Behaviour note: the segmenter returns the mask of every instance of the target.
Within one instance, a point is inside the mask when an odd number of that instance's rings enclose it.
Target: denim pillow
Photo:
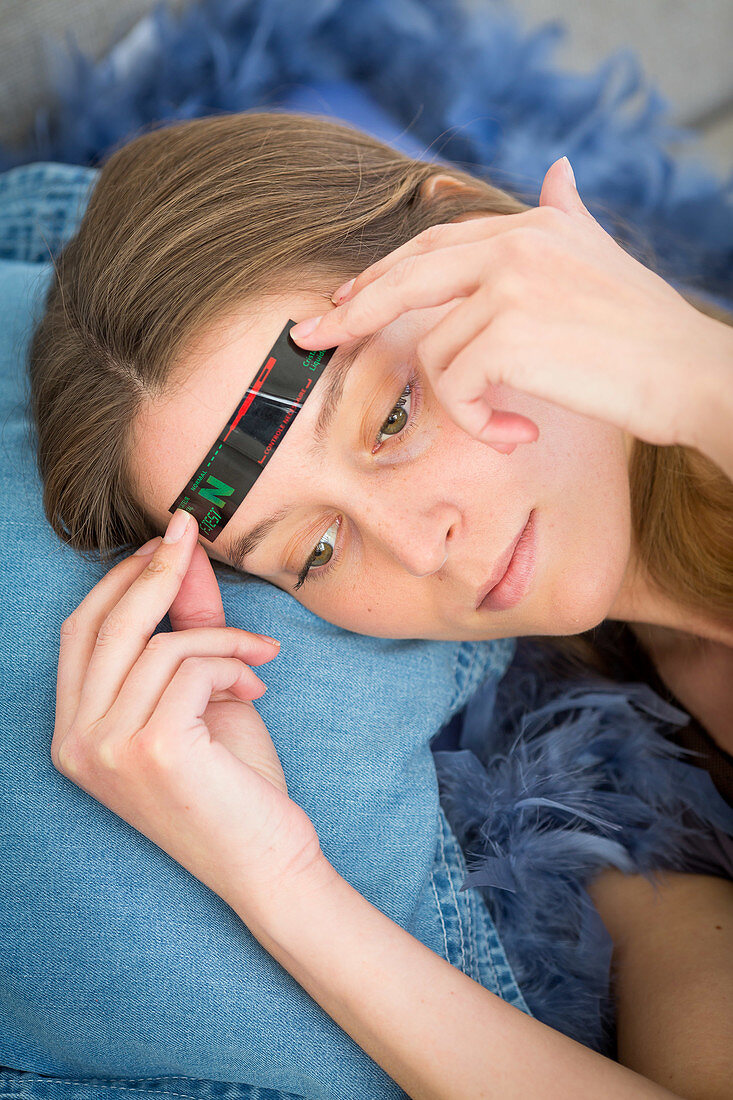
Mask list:
[[[86,561],[58,540],[43,515],[40,483],[26,413],[25,351],[52,273],[51,262],[38,262],[70,235],[95,170],[35,163],[0,176],[0,249],[8,259],[0,260],[0,454],[5,475],[0,486],[2,731],[0,757],[0,1065],[45,1074],[112,1078],[166,1075],[235,1082],[312,1098],[395,1098],[405,1094],[263,949],[230,907],[152,842],[56,771],[50,759],[60,624],[107,570]],[[311,816],[326,856],[340,873],[374,905],[440,955],[527,1012],[486,909],[473,891],[457,892],[465,864],[440,807],[430,740],[482,682],[502,676],[514,653],[514,640],[480,643],[374,639],[327,624],[280,590],[263,582],[244,585],[220,581],[227,624],[275,636],[283,642],[280,655],[257,671],[270,690],[256,703],[281,758],[291,796]],[[171,629],[167,616],[157,630]]]

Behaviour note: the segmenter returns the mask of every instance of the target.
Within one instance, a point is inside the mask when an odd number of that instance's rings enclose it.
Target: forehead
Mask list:
[[[307,293],[268,300],[243,309],[218,322],[199,338],[171,374],[171,383],[165,394],[147,402],[136,419],[134,427],[133,473],[143,504],[164,527],[170,518],[169,507],[177,498],[232,414],[288,320],[296,320],[325,310],[322,295]],[[316,418],[319,404],[315,393],[295,418],[288,432],[288,442],[295,443]],[[207,548],[217,546],[206,542]],[[257,482],[250,493],[257,490]]]

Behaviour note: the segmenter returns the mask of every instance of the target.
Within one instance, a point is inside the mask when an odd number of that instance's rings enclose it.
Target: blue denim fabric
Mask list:
[[[0,259],[36,264],[46,263],[75,232],[82,217],[92,190],[100,174],[99,170],[81,166],[48,162],[37,162],[15,168],[0,175]]]
[[[55,770],[50,759],[60,624],[107,570],[77,555],[55,537],[43,514],[33,445],[25,415],[27,343],[52,272],[50,263],[22,262],[41,243],[53,252],[72,229],[93,170],[33,164],[0,177],[0,238],[11,258],[0,262],[0,460],[6,475],[0,483],[0,604],[4,607],[0,656],[0,998],[0,1064],[9,1068],[0,1082],[7,1095],[102,1095],[121,1088],[196,1096],[297,1096],[328,1100],[402,1097],[402,1091],[261,947],[232,909],[149,840]],[[343,877],[394,921],[495,993],[527,1012],[485,905],[470,891],[458,893],[466,865],[441,811],[429,741],[483,681],[504,674],[516,643],[427,642],[367,638],[329,625],[273,585],[220,582],[227,623],[281,638],[281,655],[257,671],[270,690],[256,703],[281,758],[291,796],[312,818],[325,854]],[[95,1078],[89,1094],[73,1081]],[[43,194],[44,171],[54,194],[53,201]],[[166,616],[157,630],[171,629]]]
[[[438,837],[433,865],[426,888],[432,899],[431,909],[439,918],[443,943],[443,955],[455,966],[523,1011],[528,1011],[517,986],[487,909],[475,891],[458,892],[467,871],[464,857],[444,814],[440,808]],[[93,1100],[117,1097],[121,1091],[133,1091],[166,1099],[186,1097],[202,1100],[287,1100],[305,1095],[241,1084],[178,1076],[101,1079],[78,1074],[52,1077],[0,1067],[0,1100]],[[400,1089],[394,1095],[405,1096]]]

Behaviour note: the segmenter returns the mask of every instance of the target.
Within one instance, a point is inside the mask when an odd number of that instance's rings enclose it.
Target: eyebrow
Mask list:
[[[314,440],[305,455],[311,460],[318,458],[326,444],[330,427],[342,400],[346,380],[351,369],[360,356],[379,335],[379,330],[360,339],[342,356],[335,354],[320,379],[325,385],[323,402],[313,432]],[[230,537],[220,549],[235,568],[242,570],[247,556],[253,553],[278,524],[290,514],[291,508],[281,508],[269,517],[257,523],[248,532]]]

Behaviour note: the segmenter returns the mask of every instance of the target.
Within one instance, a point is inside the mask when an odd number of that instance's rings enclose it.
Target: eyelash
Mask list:
[[[388,413],[386,419],[398,408],[404,406],[407,396],[411,397],[409,419],[403,430],[395,436],[390,437],[396,440],[396,446],[402,445],[412,433],[417,424],[417,414],[419,410],[421,401],[421,388],[417,376],[412,376],[399,397]],[[308,581],[315,579],[322,579],[336,568],[341,558],[338,540],[334,544],[332,556],[327,565],[316,567],[311,567],[311,563],[315,555],[316,546],[313,553],[309,557],[299,575],[298,582],[293,586],[293,590],[297,591]],[[376,453],[384,444],[376,440],[377,445],[372,449],[372,454]],[[341,516],[336,519],[337,531],[341,523]],[[381,426],[377,434],[381,434]]]

